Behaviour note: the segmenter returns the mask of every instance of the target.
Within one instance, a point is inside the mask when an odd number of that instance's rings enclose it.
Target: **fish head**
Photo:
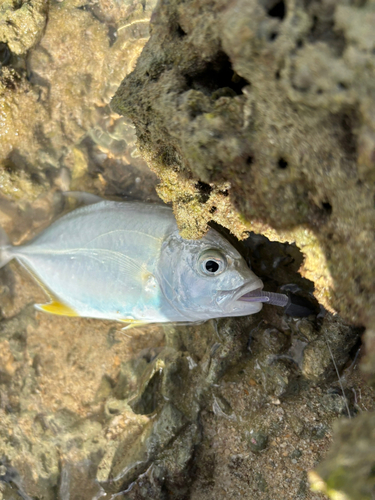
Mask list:
[[[211,229],[201,240],[185,240],[176,232],[167,238],[162,245],[158,269],[158,280],[163,293],[169,302],[181,315],[186,321],[196,321],[222,317],[250,315],[260,311],[262,307],[262,302],[246,302],[238,300],[244,295],[254,290],[263,288],[263,282],[249,268],[245,260],[235,248],[222,236],[215,229]]]

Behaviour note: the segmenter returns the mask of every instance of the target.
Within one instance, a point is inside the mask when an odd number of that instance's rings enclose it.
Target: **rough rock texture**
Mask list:
[[[27,499],[69,499],[118,498],[143,500],[168,498],[202,500],[237,498],[256,500],[279,498],[323,499],[325,495],[309,492],[306,472],[316,465],[331,443],[331,425],[336,418],[374,407],[373,392],[364,385],[351,359],[357,351],[358,331],[328,313],[323,317],[297,320],[283,316],[281,309],[265,307],[262,313],[247,318],[212,321],[204,325],[158,328],[136,329],[129,335],[113,323],[75,318],[58,318],[38,312],[24,303],[39,301],[40,290],[14,268],[2,271],[2,281],[11,285],[7,294],[8,302],[1,300],[3,318],[0,331],[0,480],[2,500],[11,500],[16,492]],[[284,263],[278,267],[277,280],[282,286],[284,277],[294,277],[293,264],[286,257],[294,254],[296,248],[259,241],[253,244],[266,272],[273,267],[265,255],[284,255]],[[340,389],[329,348],[342,375],[343,394]]]
[[[1,21],[0,28],[0,65],[7,64],[11,52],[16,55],[23,54],[37,43],[41,37],[46,24],[48,3],[44,0],[6,0],[1,2],[0,7],[0,17]]]
[[[310,473],[310,479],[315,490],[326,492],[333,498],[359,500],[367,499],[371,500],[375,495],[375,420],[375,412],[362,414],[352,422],[342,421],[335,424],[334,445],[325,461],[315,471]]]
[[[95,498],[210,500],[229,499],[264,500],[276,498],[316,500],[326,498],[323,494],[309,491],[307,474],[324,456],[331,442],[331,427],[336,418],[374,408],[374,395],[358,374],[356,359],[360,329],[354,328],[328,313],[301,319],[286,317],[280,308],[265,307],[261,313],[250,317],[212,321],[203,325],[150,327],[122,332],[116,323],[74,318],[60,318],[34,311],[32,304],[43,300],[43,292],[15,264],[1,270],[0,377],[0,500],[12,500],[17,491],[24,499],[91,500]],[[296,246],[270,242],[264,237],[254,235],[242,250],[251,256],[255,272],[262,275],[268,289],[292,288],[309,297],[313,286],[297,273],[302,257]],[[341,372],[342,393],[332,358]],[[49,204],[39,205],[39,211],[47,215]]]
[[[207,222],[214,220],[241,237],[245,229],[251,229],[282,241],[293,241],[305,249],[307,269],[313,254],[319,254],[322,282],[317,282],[317,296],[324,305],[330,304],[349,321],[368,325],[375,309],[375,246],[373,231],[375,224],[374,190],[375,154],[375,71],[374,2],[315,1],[255,0],[178,1],[158,2],[151,21],[151,37],[137,63],[136,68],[123,82],[112,102],[113,109],[132,119],[136,127],[141,149],[162,182],[158,190],[164,201],[172,201],[182,234],[193,239],[207,230]],[[310,246],[303,245],[306,231],[313,242]]]

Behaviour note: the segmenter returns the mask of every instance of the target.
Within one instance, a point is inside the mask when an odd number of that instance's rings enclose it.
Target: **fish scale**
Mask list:
[[[185,240],[180,237],[172,210],[166,206],[135,202],[98,201],[67,213],[27,244],[19,246],[12,246],[4,233],[0,233],[0,267],[14,257],[25,267],[49,295],[50,303],[38,304],[38,308],[50,313],[125,321],[131,324],[198,321],[219,317],[253,314],[262,308],[262,302],[240,300],[241,297],[263,287],[262,281],[250,270],[242,257],[232,245],[213,228],[200,240]]]

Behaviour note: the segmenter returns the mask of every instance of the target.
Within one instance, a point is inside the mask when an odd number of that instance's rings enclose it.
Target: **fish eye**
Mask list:
[[[207,276],[216,276],[220,274],[225,270],[227,266],[227,262],[225,256],[221,252],[212,249],[204,251],[200,256],[198,261],[199,265],[199,271]]]

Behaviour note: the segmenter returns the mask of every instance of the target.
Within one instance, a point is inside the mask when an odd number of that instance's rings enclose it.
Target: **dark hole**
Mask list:
[[[221,190],[221,194],[224,196],[228,196],[229,194],[228,190],[223,190],[222,192]]]
[[[276,81],[277,80],[281,79],[280,78],[280,70],[278,70],[275,74]]]
[[[255,159],[251,156],[248,156],[246,160],[246,164],[248,165],[252,165],[254,160]]]
[[[285,6],[285,4],[283,0],[282,0],[277,3],[270,9],[268,10],[268,14],[269,16],[278,18],[282,20],[283,19],[284,19],[286,11]]]
[[[211,273],[213,273],[217,272],[219,268],[219,264],[216,262],[212,260],[208,260],[205,265],[206,270]]]
[[[341,82],[339,82],[338,85],[339,89],[344,90],[348,89],[347,88],[347,85],[345,83]]]
[[[186,33],[178,23],[176,32],[179,38],[182,38],[186,36]]]
[[[284,158],[280,158],[278,161],[278,167],[281,169],[286,169],[288,167],[288,163]]]
[[[359,336],[356,342],[351,349],[348,354],[350,359],[349,364],[350,365],[357,360],[361,350],[362,344],[362,339],[361,341],[362,333],[363,335],[365,329],[362,327],[355,327],[354,330],[355,334]]]
[[[270,35],[269,39],[270,41],[274,41],[278,36],[278,33],[276,32],[272,32]]]
[[[302,48],[303,46],[303,41],[300,39],[299,39],[296,44],[297,48]]]
[[[5,43],[0,43],[0,69],[1,67],[1,66],[5,66],[9,64],[10,62],[11,56],[11,52],[7,44]]]
[[[199,181],[195,184],[195,186],[198,190],[199,188],[201,201],[203,203],[205,203],[207,202],[212,191],[212,187],[209,184]]]
[[[210,194],[212,191],[212,187],[208,184],[201,181],[198,181],[195,186],[198,189],[203,193]]]
[[[319,88],[319,90],[318,88],[316,93],[319,95],[321,95],[323,92],[323,90]]]
[[[328,202],[323,202],[322,205],[322,207],[329,216],[332,212],[332,207],[330,203]]]
[[[212,215],[213,214],[217,211],[217,207],[213,206],[212,206],[209,211]]]
[[[207,64],[204,70],[196,73],[195,74],[185,75],[186,82],[189,87],[202,92],[210,96],[219,89],[228,88],[232,90],[237,95],[241,95],[243,87],[249,85],[249,82],[233,71],[231,63],[227,55],[223,52],[219,52],[213,60]]]

